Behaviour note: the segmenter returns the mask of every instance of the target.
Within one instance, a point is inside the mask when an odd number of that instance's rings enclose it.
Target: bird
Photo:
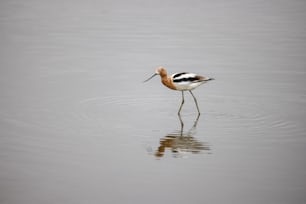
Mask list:
[[[187,72],[175,73],[169,76],[167,73],[167,70],[163,67],[161,66],[157,68],[154,74],[146,80],[143,82],[146,82],[150,80],[154,77],[158,75],[160,75],[162,84],[170,89],[178,91],[181,91],[182,95],[182,99],[181,104],[178,111],[178,115],[180,115],[184,101],[184,91],[189,91],[193,98],[198,112],[198,115],[200,115],[200,112],[197,100],[192,91],[193,90],[199,86],[209,81],[214,80],[214,78],[213,78],[202,76],[192,73]]]

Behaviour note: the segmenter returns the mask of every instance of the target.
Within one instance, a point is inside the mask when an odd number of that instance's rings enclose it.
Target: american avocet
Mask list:
[[[192,90],[208,81],[213,80],[213,78],[206,77],[197,75],[197,74],[185,72],[180,73],[176,73],[170,76],[167,75],[167,70],[163,67],[158,67],[155,72],[151,77],[144,81],[145,82],[149,81],[151,79],[156,75],[160,75],[161,79],[161,82],[167,87],[173,90],[181,91],[182,95],[182,100],[178,113],[180,116],[180,112],[184,103],[184,91],[189,91],[193,98],[199,115],[200,111],[198,105],[197,100],[194,95],[193,96]]]

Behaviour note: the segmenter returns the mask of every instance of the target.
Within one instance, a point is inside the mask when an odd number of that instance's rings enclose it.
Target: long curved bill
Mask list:
[[[147,82],[148,81],[157,75],[155,72],[151,77],[144,81],[142,82]]]

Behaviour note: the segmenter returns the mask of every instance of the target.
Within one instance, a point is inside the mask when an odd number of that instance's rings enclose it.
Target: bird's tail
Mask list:
[[[207,78],[203,81],[208,81],[215,80],[215,78]]]

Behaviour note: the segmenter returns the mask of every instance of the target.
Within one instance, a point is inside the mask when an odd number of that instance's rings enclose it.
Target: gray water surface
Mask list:
[[[243,1],[173,1],[113,1],[61,1],[10,0],[0,2],[0,162],[0,204],[73,203],[226,203],[244,204],[255,203],[299,204],[306,203],[306,125],[306,45],[306,2],[297,0]],[[163,65],[170,73],[188,71],[217,79],[193,90],[202,113],[199,118],[191,95],[187,91],[181,119],[177,115],[182,93],[168,89],[162,85],[158,76],[146,83],[141,83],[154,73],[156,67]]]

